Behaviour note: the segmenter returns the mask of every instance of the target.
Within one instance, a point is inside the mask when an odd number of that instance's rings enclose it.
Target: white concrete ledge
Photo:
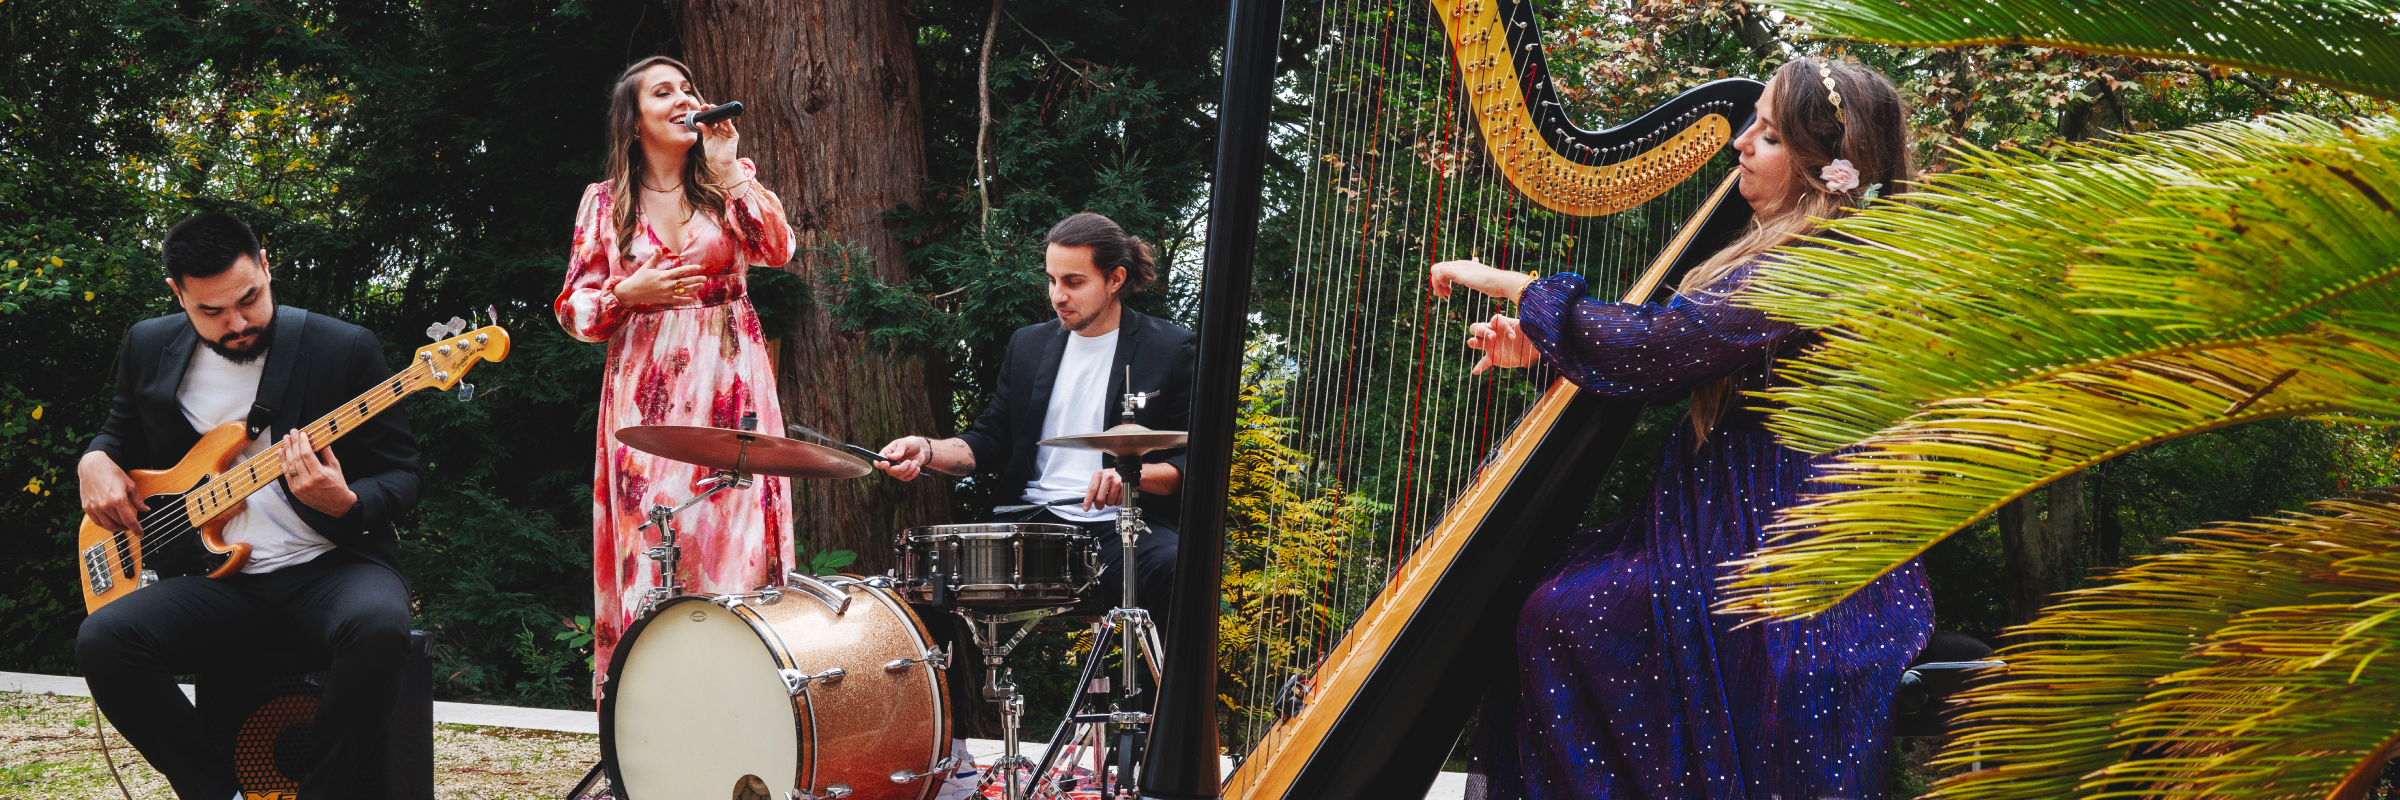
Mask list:
[[[515,707],[437,701],[434,705],[435,723],[552,731],[597,735],[598,729],[596,712]],[[89,691],[85,681],[79,677],[0,672],[0,692],[89,697]],[[196,697],[194,686],[179,685],[187,697]]]

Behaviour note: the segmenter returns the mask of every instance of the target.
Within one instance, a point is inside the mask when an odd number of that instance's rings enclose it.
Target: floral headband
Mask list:
[[[1860,176],[1852,162],[1837,158],[1821,170],[1820,177],[1829,191],[1839,194],[1847,194],[1859,188]],[[1834,108],[1837,125],[1846,125],[1841,104],[1842,98],[1832,77],[1829,58],[1819,57],[1817,66],[1821,81],[1828,94],[1828,99]],[[1868,188],[1862,196],[1862,200],[1874,200],[1882,187],[1880,183]]]
[[[1837,124],[1846,124],[1842,107],[1842,98],[1831,75],[1830,61],[1823,57],[1819,57],[1817,65],[1821,81],[1828,93],[1829,102],[1833,105]]]

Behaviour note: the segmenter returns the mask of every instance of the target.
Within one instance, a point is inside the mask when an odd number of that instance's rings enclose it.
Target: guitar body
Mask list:
[[[186,496],[218,478],[250,443],[244,424],[234,421],[210,430],[175,466],[164,470],[130,470],[136,492],[149,508],[143,538],[105,530],[86,515],[81,521],[77,542],[78,564],[88,614],[141,587],[145,568],[162,577],[203,574],[215,579],[238,572],[248,560],[250,544],[223,542],[221,530],[245,506],[238,501],[198,526],[194,537]],[[146,549],[142,540],[153,535],[159,538]]]

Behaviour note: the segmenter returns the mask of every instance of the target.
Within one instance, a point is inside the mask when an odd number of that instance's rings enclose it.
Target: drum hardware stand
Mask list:
[[[1116,726],[1118,767],[1113,795],[1105,769],[1095,774],[1102,783],[1102,796],[1138,796],[1140,783],[1135,774],[1153,715],[1125,707],[1144,693],[1137,679],[1137,657],[1153,682],[1161,680],[1159,655],[1162,651],[1155,624],[1148,611],[1138,606],[1136,560],[1138,537],[1149,529],[1137,504],[1140,493],[1141,452],[1114,453],[1123,492],[1116,519],[1122,553],[1120,564],[1120,605],[1094,626],[1093,646],[1066,714],[1034,773],[1037,781],[1046,776],[1065,743],[1075,738],[1077,726],[1088,726],[1094,741],[1102,740],[1105,726]],[[1117,637],[1121,670],[1120,695],[1105,713],[1087,713],[1086,704],[1091,695],[1108,693],[1112,687],[1104,673],[1109,639]],[[1145,406],[1148,395],[1130,391],[1130,367],[1122,403],[1121,424],[1134,425],[1134,410]]]
[[[1043,608],[1002,614],[978,614],[962,608],[955,612],[968,621],[975,641],[984,651],[987,677],[982,693],[986,700],[999,704],[1003,723],[1004,754],[984,773],[975,790],[979,796],[984,786],[1005,773],[1002,785],[1006,800],[1022,800],[1030,786],[1020,786],[1014,773],[1031,769],[1035,764],[1020,753],[1019,721],[1024,713],[1024,701],[1013,681],[1013,670],[1004,666],[1009,653],[1046,618],[1061,613],[1061,608]],[[1021,621],[1027,623],[1005,642],[999,640],[1002,625]],[[1028,773],[1028,784],[1040,773]],[[895,774],[894,780],[899,783],[901,775]]]
[[[753,478],[742,469],[746,465],[749,437],[743,437],[733,470],[715,470],[698,484],[708,488],[677,506],[653,505],[647,513],[648,521],[635,529],[656,528],[661,534],[661,543],[645,550],[644,555],[659,564],[661,585],[648,590],[636,617],[646,616],[657,603],[682,594],[684,586],[677,582],[681,548],[676,543],[677,532],[672,522],[673,517],[727,488],[747,489],[753,485]],[[757,423],[756,412],[746,412],[740,420],[741,430],[755,430]]]

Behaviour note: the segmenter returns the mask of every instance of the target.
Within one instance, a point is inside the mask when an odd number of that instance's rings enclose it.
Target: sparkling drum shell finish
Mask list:
[[[1044,523],[986,523],[913,527],[904,531],[897,542],[900,590],[911,602],[979,607],[1041,606],[1072,603],[1093,578],[1098,567],[1092,538],[1076,526]]]
[[[926,800],[942,781],[935,764],[947,756],[950,737],[943,670],[926,659],[935,653],[921,621],[882,581],[843,576],[804,587],[779,587],[776,595],[681,596],[664,601],[627,631],[610,666],[600,707],[601,746],[620,800],[731,796],[746,775],[763,779],[773,798],[849,798],[853,800]]]

